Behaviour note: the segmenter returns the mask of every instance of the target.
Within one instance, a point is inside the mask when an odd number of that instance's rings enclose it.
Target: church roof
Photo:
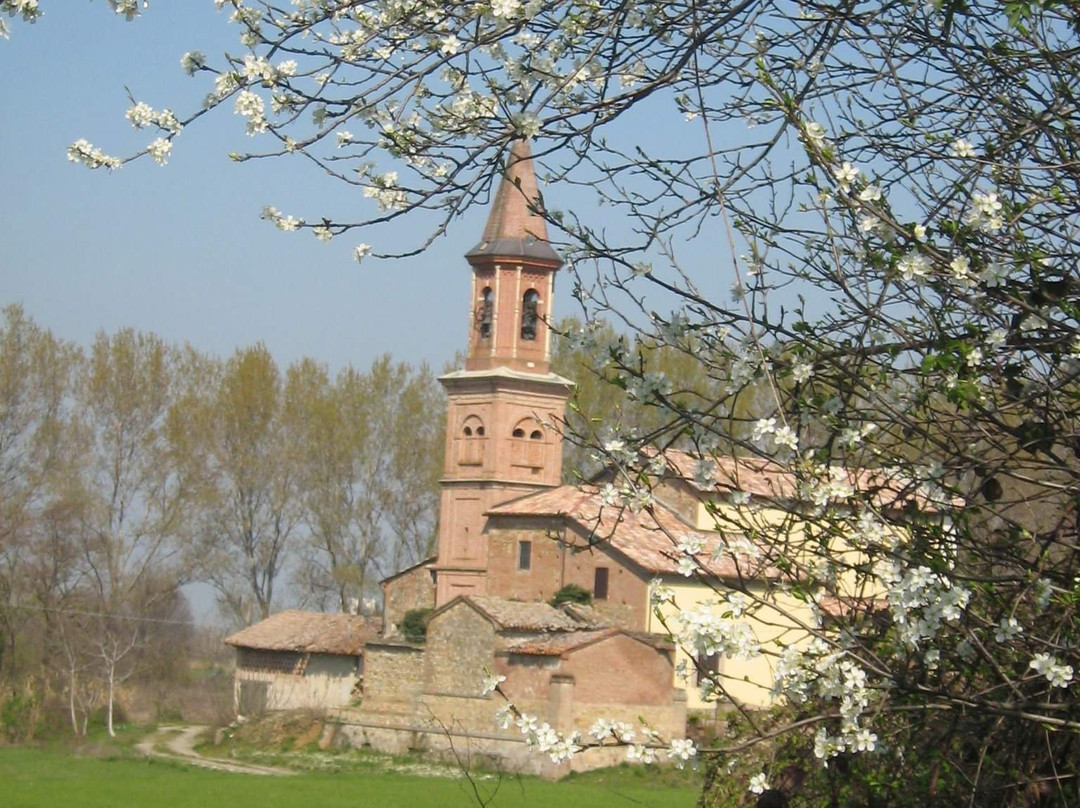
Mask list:
[[[295,610],[286,610],[273,615],[264,620],[227,637],[223,642],[234,646],[261,650],[335,654],[352,656],[361,653],[364,644],[378,635],[381,629],[382,619],[356,615],[319,613]]]
[[[480,242],[465,255],[470,259],[486,256],[522,257],[561,266],[562,260],[549,243],[546,222],[537,212],[542,203],[533,166],[530,148],[526,140],[516,140],[513,144]]]
[[[699,473],[700,455],[676,449],[665,449],[662,453],[667,466],[674,476],[687,484],[700,494],[740,492],[767,499],[795,499],[799,492],[799,480],[790,470],[774,461],[758,457],[710,456],[711,472],[704,478]],[[919,491],[913,480],[899,472],[885,469],[848,469],[834,466],[833,471],[854,490],[857,496],[868,496],[875,507],[886,509],[899,509],[911,504],[928,513],[936,510],[933,502],[923,493]],[[646,453],[653,457],[659,450],[647,447]]]
[[[577,524],[596,543],[612,548],[648,572],[655,574],[680,574],[678,545],[684,537],[695,536],[701,539],[704,549],[696,559],[702,572],[721,578],[736,578],[763,575],[774,578],[780,573],[772,568],[762,569],[745,556],[725,551],[724,537],[720,533],[700,530],[685,522],[663,504],[657,502],[648,510],[634,511],[622,505],[605,505],[598,488],[594,486],[562,486],[526,496],[495,507],[488,512],[490,516],[541,516],[566,518]]]

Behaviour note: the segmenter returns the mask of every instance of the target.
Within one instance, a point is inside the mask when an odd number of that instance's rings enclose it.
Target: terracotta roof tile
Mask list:
[[[362,616],[310,612],[288,610],[272,615],[263,621],[226,637],[225,643],[235,646],[262,650],[349,655],[359,654],[365,642],[378,636],[381,629],[381,619]]]
[[[677,574],[680,554],[676,546],[684,536],[698,536],[706,548],[697,559],[705,572],[720,578],[752,577],[761,574],[773,577],[779,574],[775,569],[759,570],[745,557],[736,558],[724,551],[723,537],[719,533],[699,530],[689,525],[659,502],[651,510],[635,513],[628,508],[602,504],[599,489],[593,486],[562,486],[508,502],[489,511],[491,516],[537,516],[562,517],[574,521],[598,543],[605,543],[647,571],[654,574]]]
[[[537,631],[576,631],[580,629],[594,627],[592,623],[577,619],[561,609],[555,608],[544,602],[530,602],[514,601],[487,595],[469,595],[464,597],[505,629]]]
[[[530,638],[512,643],[505,648],[508,653],[548,656],[560,656],[579,647],[622,633],[619,629],[609,628],[603,629],[567,632],[545,637]]]
[[[508,653],[548,656],[562,656],[584,646],[619,635],[630,637],[657,649],[670,650],[674,648],[673,644],[658,635],[638,632],[631,632],[618,628],[611,627],[599,629],[563,633],[544,637],[528,638],[508,645],[505,649]]]
[[[753,496],[772,499],[794,499],[798,493],[799,482],[795,474],[780,464],[764,458],[724,456],[710,457],[714,467],[712,483],[703,486],[697,478],[699,455],[680,450],[666,449],[663,454],[669,468],[675,477],[681,479],[701,494],[744,492]],[[841,474],[857,493],[870,496],[872,504],[881,508],[900,508],[913,504],[926,511],[934,511],[933,505],[919,492],[913,481],[896,472],[879,469],[842,469]],[[646,455],[655,456],[656,449],[646,449]]]

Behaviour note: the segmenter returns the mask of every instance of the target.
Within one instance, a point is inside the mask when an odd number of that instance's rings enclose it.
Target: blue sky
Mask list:
[[[185,76],[179,58],[188,50],[240,52],[234,29],[208,0],[153,4],[140,20],[130,23],[113,15],[104,0],[78,3],[44,2],[45,16],[33,26],[12,20],[10,40],[0,40],[0,109],[0,185],[6,203],[0,223],[0,302],[20,302],[37,323],[85,346],[97,331],[133,326],[225,357],[238,347],[263,340],[282,364],[308,355],[337,368],[351,362],[362,367],[384,351],[411,362],[429,361],[439,370],[466,341],[468,267],[461,255],[480,237],[485,211],[473,210],[425,258],[356,264],[351,249],[365,237],[347,235],[323,245],[309,233],[282,233],[258,217],[264,204],[313,220],[328,212],[352,219],[358,206],[374,205],[355,190],[324,178],[298,160],[235,164],[227,154],[254,145],[244,134],[243,119],[224,109],[189,128],[178,138],[167,167],[143,159],[110,174],[67,162],[66,147],[83,137],[111,154],[127,154],[155,137],[132,129],[123,116],[129,105],[125,85],[138,100],[182,112],[195,108],[208,89],[206,78]]]

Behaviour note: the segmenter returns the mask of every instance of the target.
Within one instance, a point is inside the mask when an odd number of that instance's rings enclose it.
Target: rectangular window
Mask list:
[[[531,541],[519,541],[519,547],[518,570],[531,570]]]
[[[602,600],[607,599],[608,595],[609,569],[602,567],[597,567],[594,572],[594,585],[593,594],[594,600]]]
[[[710,655],[699,654],[696,659],[696,667],[694,673],[694,684],[699,686],[702,682],[710,679],[715,681],[720,671],[720,666],[721,658],[718,652]]]

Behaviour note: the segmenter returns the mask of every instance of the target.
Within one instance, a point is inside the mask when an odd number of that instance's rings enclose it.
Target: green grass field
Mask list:
[[[263,808],[316,806],[323,808],[341,806],[383,808],[479,808],[480,804],[465,779],[431,778],[391,774],[304,774],[292,777],[268,777],[226,774],[154,760],[86,757],[59,749],[11,747],[0,749],[0,804],[6,808],[53,808],[57,806],[148,808],[228,808],[248,806]],[[698,792],[692,787],[666,785],[630,771],[591,774],[560,783],[508,776],[476,783],[491,808],[515,808],[519,806],[557,806],[561,808],[689,808],[695,804]]]

